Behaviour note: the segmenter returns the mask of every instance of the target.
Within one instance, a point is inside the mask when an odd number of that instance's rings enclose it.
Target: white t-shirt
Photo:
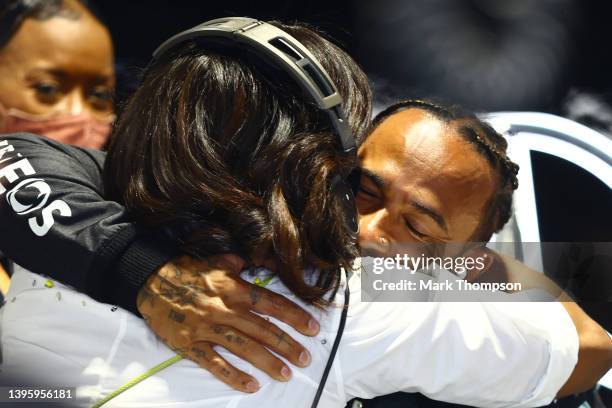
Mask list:
[[[540,406],[550,403],[558,390],[569,377],[577,361],[578,339],[574,325],[564,308],[556,302],[533,303],[517,302],[462,303],[442,302],[367,303],[360,300],[361,281],[356,271],[349,279],[351,295],[349,312],[343,337],[323,394],[319,407],[342,407],[353,397],[369,398],[399,391],[420,392],[434,399],[475,406],[496,407]],[[2,373],[11,377],[22,375],[48,386],[76,386],[79,405],[89,406],[131,380],[174,355],[148,328],[143,321],[125,310],[97,302],[87,296],[57,282],[51,288],[44,286],[48,278],[20,269],[14,275],[6,303],[2,310]],[[310,407],[338,329],[344,297],[343,288],[339,290],[333,306],[324,311],[303,304],[275,277],[266,287],[284,295],[305,308],[319,320],[322,329],[317,337],[305,337],[281,322],[272,320],[312,352],[312,364],[306,368],[292,367],[294,377],[288,383],[277,382],[242,360],[220,349],[221,354],[236,367],[254,375],[263,387],[255,394],[245,394],[233,390],[190,361],[182,360],[161,371],[108,402],[106,407]],[[255,276],[243,276],[251,281]]]

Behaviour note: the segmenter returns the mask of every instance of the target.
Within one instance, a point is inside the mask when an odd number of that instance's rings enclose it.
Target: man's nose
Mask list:
[[[390,215],[386,208],[383,208],[378,211],[362,216],[360,220],[360,232],[359,234],[360,244],[366,253],[374,256],[383,255],[390,253],[393,242],[391,234],[390,223]]]

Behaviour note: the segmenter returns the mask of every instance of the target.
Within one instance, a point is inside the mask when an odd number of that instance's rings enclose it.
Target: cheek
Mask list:
[[[113,107],[111,103],[107,106],[100,106],[99,104],[95,104],[87,103],[84,109],[88,114],[96,119],[101,120],[108,120],[113,114]]]
[[[481,225],[485,217],[484,211],[485,211],[484,202],[475,203],[467,201],[456,207],[450,221],[451,235],[451,239],[456,242],[463,242],[470,241],[477,230]]]
[[[489,199],[493,196],[494,184],[489,169],[486,169],[477,177],[472,178],[469,182],[464,181],[461,183],[448,183],[451,187],[446,189],[447,194],[445,198],[444,202],[449,203],[450,217],[446,220],[450,227],[451,237],[453,241],[462,242],[468,241],[482,224],[485,220],[485,212]]]
[[[459,225],[454,233],[453,241],[462,242],[469,241],[479,226],[481,222],[482,217],[475,215],[466,215],[458,218],[461,218],[457,224]]]
[[[40,115],[50,114],[56,112],[59,100],[54,100],[53,103],[44,103],[36,96],[36,91],[22,81],[17,80],[11,81],[9,78],[5,77],[0,80],[0,102],[6,109],[15,109],[29,114]]]
[[[2,70],[0,70],[0,103],[7,108],[14,108],[26,111],[30,113],[32,111],[27,109],[28,105],[28,88],[20,81],[18,76],[13,73],[6,73]]]

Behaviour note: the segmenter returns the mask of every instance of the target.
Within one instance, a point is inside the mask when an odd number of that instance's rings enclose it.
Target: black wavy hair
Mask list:
[[[164,232],[186,253],[197,258],[224,253],[236,253],[251,263],[266,256],[276,260],[280,280],[300,298],[318,304],[325,303],[324,295],[337,287],[341,267],[349,267],[358,253],[357,244],[346,222],[342,204],[331,187],[335,175],[344,173],[355,165],[356,158],[344,154],[327,114],[315,106],[294,81],[271,69],[249,53],[212,44],[188,42],[156,60],[147,69],[140,85],[120,114],[110,145],[105,168],[105,189],[110,198],[123,203],[139,223]],[[348,126],[359,141],[370,125],[371,93],[365,74],[348,55],[308,26],[274,23],[308,48],[321,63],[342,96]],[[308,266],[321,269],[319,282],[312,286],[304,271]]]

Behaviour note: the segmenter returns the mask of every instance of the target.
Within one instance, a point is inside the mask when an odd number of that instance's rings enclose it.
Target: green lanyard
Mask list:
[[[183,359],[181,355],[177,355],[161,363],[125,384],[108,395],[94,404],[91,408],[98,408],[102,406],[112,399],[153,375],[179,361]],[[254,279],[254,284],[263,287],[267,286],[274,276],[275,275],[271,274],[262,280],[258,277]]]
[[[146,379],[152,376],[158,372],[183,359],[183,356],[177,355],[165,361],[150,369],[144,373],[125,384],[105,397],[94,404],[91,408],[98,408],[105,404],[112,399]]]

